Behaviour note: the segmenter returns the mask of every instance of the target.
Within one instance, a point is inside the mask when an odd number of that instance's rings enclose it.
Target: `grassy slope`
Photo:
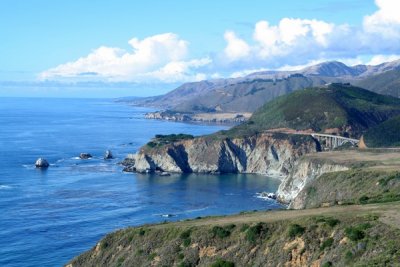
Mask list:
[[[297,211],[281,211],[249,213],[241,215],[208,218],[182,222],[123,229],[108,235],[91,250],[72,260],[72,266],[209,266],[221,259],[234,264],[225,266],[273,266],[289,264],[300,266],[310,266],[318,263],[324,266],[349,266],[393,266],[400,261],[400,231],[397,227],[400,214],[400,203],[390,203],[359,206],[345,206]]]
[[[400,99],[392,97],[380,95],[360,88],[335,84],[325,88],[314,88],[297,91],[287,95],[278,98],[266,104],[255,112],[248,122],[232,129],[225,133],[229,135],[242,135],[248,132],[252,133],[274,128],[290,128],[298,130],[312,129],[313,131],[320,132],[330,128],[341,128],[344,135],[346,134],[357,137],[365,130],[382,122],[390,117],[400,113]]]
[[[360,81],[355,82],[356,85],[378,93],[387,95],[391,95],[396,97],[400,97],[400,70],[392,70],[383,73],[366,78]]]
[[[294,201],[296,208],[312,208],[330,205],[359,204],[374,203],[396,201],[400,200],[400,154],[398,150],[382,150],[369,150],[365,151],[361,150],[323,152],[304,156],[302,160],[310,161],[316,163],[322,164],[326,162],[339,165],[346,166],[350,169],[345,171],[326,173],[307,184]]]
[[[374,127],[367,131],[364,135],[364,141],[368,147],[396,147],[400,146],[400,115],[390,119]]]
[[[349,204],[360,204],[396,201],[400,200],[400,172],[391,170],[388,171],[384,170],[368,169],[364,170],[360,169],[354,169],[347,171],[328,173],[324,174],[306,187],[300,195],[304,194],[305,204],[305,208],[309,208],[318,207],[322,205]]]

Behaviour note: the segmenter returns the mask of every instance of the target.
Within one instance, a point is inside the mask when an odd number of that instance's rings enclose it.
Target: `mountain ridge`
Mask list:
[[[338,61],[330,61],[321,63],[295,71],[272,71],[256,72],[240,78],[217,79],[186,83],[164,95],[145,98],[127,102],[133,105],[153,107],[166,111],[184,113],[188,115],[198,113],[236,113],[253,112],[265,103],[279,96],[301,89],[340,82],[346,83],[348,82],[382,94],[392,95],[398,97],[400,93],[400,88],[397,76],[400,72],[400,60],[374,65],[361,65],[349,66]]]

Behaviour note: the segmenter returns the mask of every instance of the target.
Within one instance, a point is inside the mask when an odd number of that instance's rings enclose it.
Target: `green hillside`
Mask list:
[[[279,97],[264,105],[253,114],[249,121],[243,124],[223,133],[230,135],[245,135],[257,133],[268,129],[281,128],[288,128],[298,130],[303,130],[310,129],[316,132],[323,132],[327,129],[334,128],[338,128],[341,135],[345,136],[358,137],[368,129],[379,124],[392,117],[400,114],[400,99],[389,96],[380,95],[364,89],[359,88],[346,84],[332,84],[327,87],[321,88],[313,88],[296,91],[290,94]]]
[[[400,147],[400,115],[390,119],[374,127],[367,131],[364,135],[364,140],[367,146],[372,148],[373,147]]]

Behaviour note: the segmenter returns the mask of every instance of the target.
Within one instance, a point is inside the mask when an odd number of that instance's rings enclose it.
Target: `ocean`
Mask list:
[[[0,98],[0,244],[0,266],[61,266],[77,255],[91,248],[107,233],[120,228],[148,223],[182,220],[200,216],[232,214],[248,210],[278,209],[283,207],[274,201],[257,198],[256,193],[260,191],[276,191],[280,181],[273,178],[259,175],[232,174],[228,175],[173,174],[169,177],[124,173],[118,164],[126,154],[135,152],[156,134],[185,133],[196,135],[208,134],[228,127],[220,125],[206,125],[147,120],[142,117],[150,109],[133,107],[107,99],[4,98]],[[46,170],[38,170],[33,165],[38,157],[45,157],[52,165]],[[107,149],[111,150],[115,158],[105,161],[102,156]],[[83,151],[95,156],[88,160],[81,160],[77,157]]]

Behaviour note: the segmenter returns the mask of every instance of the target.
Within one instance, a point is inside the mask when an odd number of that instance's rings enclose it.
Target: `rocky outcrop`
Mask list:
[[[104,158],[105,160],[109,159],[113,159],[113,156],[111,151],[110,150],[106,150],[105,155],[104,153]]]
[[[292,170],[294,165],[298,158],[305,154],[317,151],[318,147],[315,141],[310,136],[297,136],[268,133],[248,137],[238,138],[219,138],[214,136],[197,138],[189,140],[180,141],[158,147],[152,148],[145,146],[136,154],[129,155],[125,162],[125,169],[143,173],[150,172],[163,171],[181,173],[257,173],[284,177]]]
[[[88,159],[92,158],[92,155],[88,153],[80,153],[79,158],[82,159]]]
[[[301,191],[306,185],[310,183],[315,179],[325,173],[347,170],[349,168],[344,165],[326,161],[319,161],[305,157],[300,160],[296,163],[294,167],[289,174],[283,180],[279,187],[277,192],[278,198],[281,202],[286,203],[290,203],[289,208],[297,209],[302,208],[303,205],[301,204],[302,200],[296,198]]]
[[[38,158],[35,163],[35,167],[37,168],[41,168],[44,169],[49,167],[49,164],[47,160],[43,158]]]

